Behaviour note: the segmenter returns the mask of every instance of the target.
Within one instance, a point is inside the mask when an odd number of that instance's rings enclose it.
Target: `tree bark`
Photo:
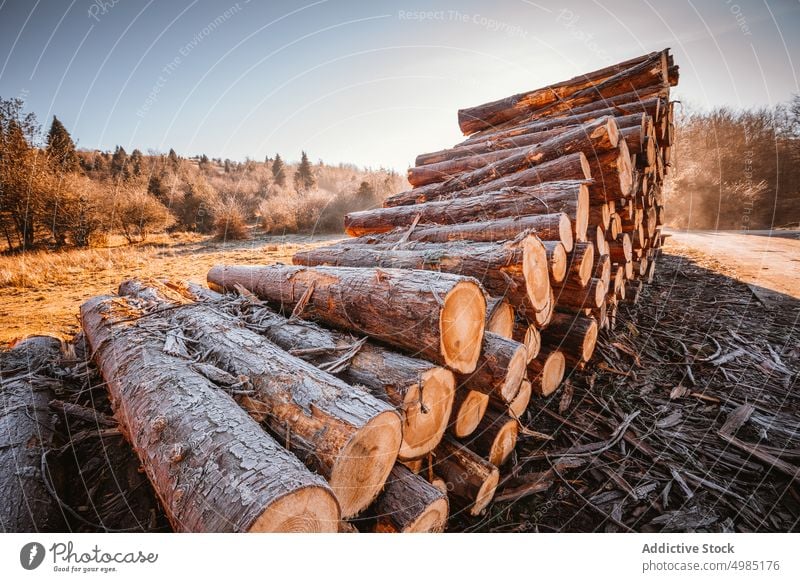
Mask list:
[[[606,292],[606,288],[602,280],[592,277],[586,287],[582,287],[572,284],[569,280],[560,288],[554,290],[556,297],[556,303],[559,308],[565,307],[573,310],[598,307],[603,303]]]
[[[385,207],[405,206],[440,200],[474,197],[507,188],[535,186],[554,181],[575,180],[591,180],[591,170],[586,156],[581,150],[565,155],[561,155],[551,160],[483,181],[476,179],[469,185],[459,182],[459,176],[464,176],[467,180],[465,172],[446,181],[429,184],[398,193],[388,198],[384,203]],[[472,172],[476,172],[486,166],[484,164]]]
[[[463,373],[473,372],[479,356],[485,323],[486,301],[482,289],[476,280],[451,274],[415,270],[320,267],[313,268],[279,265],[253,267],[215,266],[207,274],[209,285],[217,290],[232,290],[239,285],[265,300],[286,309],[297,309],[304,318],[314,319],[338,328],[367,335]]]
[[[259,422],[264,422],[292,452],[327,479],[337,497],[344,517],[351,517],[368,506],[381,489],[396,459],[402,438],[400,418],[393,405],[376,398],[363,389],[351,386],[285,351],[266,339],[239,324],[238,318],[220,312],[214,305],[199,303],[168,311],[170,323],[176,326],[204,356],[204,360],[238,378],[245,377],[252,393],[240,397],[240,404]],[[132,279],[120,285],[120,293],[131,296],[152,295],[158,291]]]
[[[434,453],[434,472],[444,479],[451,496],[451,502],[467,510],[471,516],[478,516],[492,500],[499,480],[499,473],[496,467],[478,455],[446,435]]]
[[[594,256],[595,245],[589,241],[585,243],[578,243],[573,251],[568,258],[568,268],[564,283],[568,283],[582,288],[587,285],[592,276],[595,261]]]
[[[627,145],[624,140],[620,140],[616,149],[592,153],[587,157],[593,181],[590,185],[589,194],[591,204],[599,204],[624,199],[633,193],[633,170]]]
[[[350,213],[345,216],[345,231],[352,237],[388,232],[397,227],[407,227],[413,224],[455,224],[478,221],[489,221],[504,218],[565,212],[574,220],[578,221],[577,229],[587,223],[589,210],[589,188],[585,183],[577,181],[547,182],[537,186],[507,188],[468,198],[458,198],[421,203],[411,206],[398,206]]]
[[[399,250],[387,250],[365,245],[322,247],[303,253],[297,253],[293,259],[296,263],[310,265],[332,265],[356,267],[372,267],[431,270],[472,277],[478,280],[488,292],[495,296],[505,298],[516,308],[537,311],[543,310],[550,288],[546,250],[542,242],[535,236],[529,235],[522,239],[502,244],[494,243],[473,243],[469,242],[445,244],[407,243]]]
[[[458,111],[459,127],[464,134],[469,134],[515,120],[534,113],[552,115],[571,110],[579,106],[636,90],[636,88],[660,84],[668,82],[668,69],[666,51],[646,55],[643,60],[636,59],[628,62],[624,65],[616,65],[566,81],[529,92],[516,95],[497,101]]]
[[[420,476],[415,474],[402,465],[396,465],[388,477],[385,488],[370,510],[376,519],[375,532],[382,533],[437,533],[445,530],[449,513],[449,505],[446,494]]]
[[[487,332],[484,337],[481,355],[475,370],[469,374],[456,374],[456,380],[460,391],[468,390],[498,395],[503,401],[510,402],[517,395],[521,382],[524,378],[527,359],[527,351],[524,345],[512,340]]]
[[[60,383],[53,372],[61,355],[61,341],[55,337],[33,336],[20,342],[7,352],[0,352],[0,484],[0,526],[4,532],[29,533],[64,531],[65,524],[62,509],[50,493],[46,484],[60,481],[62,468],[42,461],[44,453],[56,446],[55,417],[49,408],[50,401],[55,397],[54,390]]]
[[[81,305],[81,317],[83,328],[105,380],[120,427],[136,452],[175,531],[191,532],[278,531],[338,531],[339,509],[335,496],[322,478],[313,474],[294,456],[278,444],[223,391],[193,369],[188,361],[164,352],[164,328],[149,318],[140,319],[141,312],[124,299],[100,296]]]
[[[555,241],[543,241],[547,253],[548,265],[548,271],[551,285],[556,285],[562,283],[566,276],[568,260],[566,251],[562,243]]]
[[[285,318],[263,305],[248,303],[243,305],[233,300],[230,305],[236,308],[241,323],[264,336],[283,349],[335,375],[349,384],[365,386],[375,397],[395,405],[403,420],[403,438],[398,456],[401,461],[419,458],[429,453],[438,443],[447,427],[452,410],[455,387],[453,372],[420,359],[412,358],[349,334],[325,328],[311,322],[295,318]],[[225,296],[194,284],[178,285],[173,283],[169,286],[180,289],[194,300],[222,301]]]
[[[443,182],[428,186],[426,193],[440,196],[496,180],[508,175],[558,159],[568,154],[589,151],[598,153],[616,148],[618,144],[618,131],[614,118],[604,117],[593,122],[578,126],[542,143],[526,148],[519,152],[475,170],[458,175]],[[404,192],[389,198],[384,202],[384,206],[395,206],[417,203],[417,196]]]
[[[552,138],[568,130],[569,126],[561,126],[517,136],[506,137],[502,136],[496,139],[489,138],[482,140],[477,140],[434,152],[419,154],[415,160],[415,166],[425,166],[468,157],[478,156],[501,151],[507,151],[515,148],[537,144]]]
[[[473,222],[446,226],[429,225],[417,226],[412,230],[397,230],[377,236],[367,236],[345,241],[342,245],[357,244],[394,245],[391,247],[401,249],[406,239],[410,242],[444,243],[456,241],[493,242],[514,240],[523,232],[536,235],[541,241],[552,240],[561,242],[569,253],[573,246],[572,222],[564,212],[544,215],[534,215],[490,221]]]
[[[554,315],[553,319],[543,335],[543,343],[551,348],[559,349],[563,354],[568,364],[573,367],[584,364],[590,360],[594,352],[597,341],[598,328],[597,323],[594,319],[580,315],[559,313]]]

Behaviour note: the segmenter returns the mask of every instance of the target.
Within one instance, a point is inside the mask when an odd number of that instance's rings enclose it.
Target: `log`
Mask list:
[[[414,188],[391,196],[384,205],[390,207],[414,205],[433,201],[475,197],[507,188],[513,188],[535,186],[555,181],[577,180],[582,181],[591,179],[591,170],[586,156],[581,150],[546,162],[483,182],[477,181],[474,185],[466,186],[458,182],[458,176],[454,176],[445,188],[444,183],[434,183]]]
[[[506,299],[490,297],[487,301],[487,315],[485,331],[493,333],[502,337],[511,338],[513,331],[515,316],[513,307]]]
[[[594,319],[580,315],[557,313],[554,317],[543,336],[542,342],[551,348],[556,348],[562,352],[568,364],[573,367],[582,365],[590,360],[596,347],[598,331],[597,323]]]
[[[46,336],[33,336],[24,339],[7,352],[0,352],[0,401],[2,408],[0,415],[0,526],[4,532],[19,533],[51,532],[64,531],[65,517],[60,506],[49,492],[47,483],[60,483],[62,468],[42,461],[46,452],[57,447],[55,418],[48,406],[55,397],[54,389],[61,384],[53,374],[61,357],[61,342],[58,338]]]
[[[602,255],[598,260],[594,270],[593,277],[601,280],[607,292],[610,288],[612,268],[611,265],[611,260],[609,255]]]
[[[594,152],[587,157],[593,181],[589,188],[590,204],[599,204],[623,199],[632,194],[633,188],[633,169],[628,148],[624,140],[620,140],[617,148],[609,151]]]
[[[391,269],[424,270],[444,272],[471,277],[480,281],[484,288],[494,296],[507,299],[512,305],[534,311],[543,310],[550,289],[546,249],[541,241],[532,234],[519,241],[504,243],[476,243],[468,242],[445,244],[407,243],[399,250],[389,250],[382,246],[358,244],[350,246],[321,247],[294,254],[294,264],[310,266],[326,265],[340,267],[375,267]]]
[[[626,231],[619,240],[617,240],[608,242],[609,252],[612,262],[621,264],[632,260],[632,247],[631,238]]]
[[[643,286],[643,280],[635,281],[628,279],[625,283],[625,301],[630,304],[634,305],[638,303]]]
[[[657,120],[663,112],[663,102],[670,92],[663,84],[656,84],[647,87],[595,102],[591,102],[581,106],[574,107],[553,117],[544,117],[540,121],[545,122],[559,119],[563,117],[569,117],[579,119],[588,119],[587,114],[598,116],[606,115],[625,116],[640,113],[646,114]],[[534,113],[527,124],[531,125],[540,119]]]
[[[380,533],[434,533],[443,532],[446,527],[449,513],[449,505],[446,494],[420,476],[415,474],[402,465],[396,465],[392,470],[386,482],[386,487],[370,510],[376,519],[375,532]]]
[[[527,357],[526,363],[538,356],[541,345],[541,335],[539,329],[536,325],[531,325],[524,321],[517,321],[512,334],[514,340],[524,345],[526,349]]]
[[[543,241],[560,241],[569,253],[573,247],[572,222],[565,213],[552,213],[554,214],[524,216],[493,221],[473,222],[447,226],[425,225],[417,226],[411,231],[401,229],[374,237],[364,236],[344,242],[348,245],[359,243],[365,244],[386,245],[394,244],[391,248],[402,248],[403,241],[418,242],[441,243],[457,241],[492,242],[515,240],[521,233],[534,234]]]
[[[521,385],[520,391],[515,399],[510,403],[505,403],[498,399],[493,397],[490,400],[490,406],[493,411],[500,413],[506,413],[516,419],[520,419],[527,409],[532,395],[532,386],[530,381],[524,380]]]
[[[567,275],[564,281],[569,281],[578,286],[585,287],[592,276],[594,263],[594,253],[595,247],[593,243],[589,242],[577,243],[573,251],[569,256]]]
[[[529,313],[520,312],[520,315],[535,325],[540,329],[544,328],[548,325],[556,306],[555,297],[552,287],[549,292],[546,308],[541,311],[534,313],[532,317]]]
[[[434,453],[434,463],[433,468],[436,474],[445,480],[451,496],[451,501],[466,509],[471,516],[478,516],[492,500],[499,480],[499,473],[496,467],[478,455],[451,438],[446,436]]]
[[[414,459],[425,455],[435,448],[445,431],[451,414],[455,389],[455,380],[451,371],[426,361],[407,356],[349,334],[325,328],[311,322],[295,318],[287,319],[263,305],[250,304],[238,321],[264,336],[284,350],[308,362],[337,376],[348,384],[363,386],[379,399],[393,404],[401,414],[403,435],[398,456],[400,460]],[[192,284],[182,286],[171,284],[169,286],[182,287],[189,297],[196,300],[203,298],[219,301],[224,296]]]
[[[547,256],[549,269],[548,269],[551,285],[559,284],[563,282],[566,276],[568,260],[566,251],[563,244],[557,241],[543,241]]]
[[[601,226],[603,229],[608,230],[610,226],[610,222],[611,216],[608,204],[604,203],[600,204],[592,204],[590,207],[588,223],[591,226]]]
[[[412,206],[397,206],[349,213],[345,217],[345,231],[352,237],[388,232],[399,227],[408,227],[414,224],[456,224],[479,221],[485,222],[505,218],[566,212],[572,220],[578,220],[576,231],[587,224],[589,209],[589,187],[582,181],[556,181],[528,187],[508,187],[476,196],[463,197],[419,203]]]
[[[139,319],[141,312],[124,299],[100,296],[81,305],[82,325],[108,389],[120,428],[135,450],[174,530],[188,532],[285,531],[337,531],[340,513],[336,498],[323,478],[313,474],[294,456],[277,443],[223,391],[192,368],[187,360],[165,353],[162,328],[148,328],[149,318]]]
[[[468,441],[467,446],[497,467],[503,465],[509,458],[517,443],[519,422],[505,413],[498,413],[491,409],[485,414],[474,435]]]
[[[603,102],[591,103],[562,112],[554,116],[546,116],[538,117],[532,113],[525,122],[496,129],[482,131],[469,137],[455,147],[458,148],[472,147],[489,142],[518,139],[533,135],[545,134],[549,132],[557,132],[556,135],[578,124],[590,122],[604,116],[611,116],[617,119],[621,117],[636,114],[647,114],[656,120],[662,108],[662,100],[657,96],[664,92],[662,87],[653,86],[644,89],[642,94],[632,92],[620,95]]]
[[[528,376],[532,386],[532,393],[540,397],[544,397],[548,396],[557,390],[560,385],[565,373],[566,365],[566,361],[563,353],[559,350],[545,349],[543,347],[536,359],[532,360],[528,365]]]
[[[485,322],[486,301],[480,285],[474,279],[443,273],[413,270],[306,267],[273,265],[269,266],[214,266],[207,275],[209,285],[216,290],[230,291],[239,285],[265,300],[286,309],[293,310],[300,304],[301,317],[317,320],[338,328],[367,335],[459,372],[468,373],[474,370],[479,357]]]
[[[376,398],[363,389],[351,386],[289,353],[252,331],[238,325],[238,319],[220,312],[213,305],[198,303],[169,311],[169,320],[204,356],[205,361],[238,378],[246,377],[251,394],[240,397],[240,404],[259,422],[264,422],[294,454],[327,479],[338,500],[343,517],[352,517],[368,506],[380,491],[397,458],[402,436],[401,418],[392,405]],[[120,285],[120,293],[129,296],[152,294],[154,289],[134,279]]]
[[[462,438],[467,437],[475,431],[489,404],[490,395],[482,392],[465,389],[456,390],[453,408],[449,424],[450,430],[455,437]]]
[[[590,151],[598,153],[615,149],[618,144],[618,130],[613,117],[605,117],[576,127],[542,143],[525,148],[521,151],[472,171],[457,175],[445,181],[424,187],[426,196],[442,196],[461,190],[494,181],[517,172],[559,159],[568,154]],[[384,203],[386,207],[419,203],[419,193],[412,190],[388,197]],[[559,168],[553,168],[551,180],[563,179],[563,165],[566,161],[557,162]]]
[[[415,166],[425,166],[458,159],[483,155],[495,152],[506,151],[516,148],[540,143],[558,135],[568,130],[570,126],[563,126],[518,136],[506,137],[501,137],[497,139],[486,139],[433,152],[420,154],[415,158]]]
[[[524,345],[510,339],[486,331],[484,338],[481,354],[475,370],[469,374],[455,374],[459,392],[466,390],[494,394],[506,402],[512,401],[517,394],[525,374],[527,359],[527,350]]]
[[[593,102],[634,90],[639,87],[668,82],[666,51],[655,53],[590,73],[536,90],[518,94],[501,100],[459,110],[458,114],[459,126],[464,134],[470,134],[481,130],[488,129],[535,112],[546,112],[550,115],[588,103]]]
[[[554,290],[556,303],[559,308],[567,308],[574,310],[599,307],[604,301],[606,291],[606,287],[602,280],[592,277],[586,287],[581,287],[571,284],[569,280],[561,287]]]

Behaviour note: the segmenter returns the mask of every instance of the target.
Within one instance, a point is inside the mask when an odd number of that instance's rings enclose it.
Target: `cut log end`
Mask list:
[[[463,281],[454,286],[444,299],[440,320],[441,351],[445,362],[451,369],[463,373],[469,373],[474,370],[480,354],[485,325],[486,301],[481,288],[473,282]]]
[[[557,390],[560,385],[565,373],[566,367],[566,361],[562,352],[558,350],[553,350],[544,357],[543,362],[540,353],[540,358],[533,362],[529,370],[534,392],[538,395],[544,397],[548,396]]]
[[[549,269],[546,249],[542,242],[535,236],[527,236],[523,242],[523,273],[528,296],[536,312],[546,309],[550,294]]]
[[[343,517],[352,517],[367,507],[375,498],[382,488],[396,460],[401,442],[401,422],[398,414],[392,411],[387,411],[374,416],[353,438],[342,452],[332,470],[329,482],[339,502]]]
[[[590,360],[594,352],[597,343],[598,329],[597,321],[592,320],[584,336],[582,347],[582,361],[587,362]]]
[[[561,213],[558,226],[560,240],[564,246],[566,252],[571,252],[573,249],[575,241],[572,229],[572,221],[566,213]]]
[[[339,507],[336,499],[327,488],[310,486],[290,493],[278,499],[267,507],[265,511],[258,517],[248,531],[252,533],[270,532],[275,533],[334,533],[338,531],[339,523]]]
[[[518,435],[518,423],[516,419],[508,418],[497,431],[494,440],[491,445],[488,456],[489,462],[499,467],[505,463],[508,459],[516,446]]]
[[[474,517],[480,515],[492,500],[499,482],[499,470],[495,467],[484,481],[477,494],[475,501],[469,510],[469,514]]]
[[[455,417],[452,422],[451,429],[453,435],[459,438],[463,438],[468,436],[474,432],[485,414],[489,403],[490,395],[473,390],[469,390],[464,393],[457,395],[457,402],[453,412]]]
[[[524,380],[521,385],[520,390],[517,396],[508,406],[509,413],[516,418],[520,418],[525,412],[529,404],[532,394],[532,385],[530,381]]]
[[[564,281],[567,272],[568,260],[567,253],[563,244],[557,242],[553,247],[550,253],[550,274],[551,278],[554,283],[560,283]]]
[[[402,533],[436,533],[443,532],[446,527],[449,514],[449,505],[445,496],[427,506],[421,515],[404,529]]]
[[[486,331],[491,332],[506,338],[511,338],[514,326],[514,312],[513,308],[509,302],[504,300],[497,300],[487,316]]]
[[[505,402],[511,402],[517,395],[526,373],[528,358],[528,348],[522,343],[512,357],[508,364],[506,378],[500,391],[500,395]]]
[[[418,385],[408,390],[404,404],[403,439],[398,457],[401,461],[418,458],[432,451],[442,438],[452,411],[455,389],[455,382],[452,372],[443,368],[435,367],[422,374]]]

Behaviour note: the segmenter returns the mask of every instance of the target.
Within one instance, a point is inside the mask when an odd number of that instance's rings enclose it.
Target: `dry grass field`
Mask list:
[[[154,236],[145,243],[137,245],[127,245],[121,237],[111,239],[108,247],[54,252],[42,251],[0,257],[0,347],[26,335],[41,333],[71,335],[79,330],[77,315],[80,304],[94,295],[114,292],[120,282],[129,277],[162,277],[203,282],[208,269],[216,263],[265,264],[280,262],[290,263],[292,255],[299,250],[339,239],[344,235],[302,235],[266,236],[254,230],[250,240],[220,243],[209,236],[184,233]]]

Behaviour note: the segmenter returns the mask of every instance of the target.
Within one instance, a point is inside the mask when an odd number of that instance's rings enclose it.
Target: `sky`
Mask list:
[[[287,160],[297,160],[304,149],[312,160],[405,170],[419,153],[448,147],[461,140],[456,110],[559,81],[647,52],[670,47],[681,70],[680,84],[671,95],[692,107],[755,107],[777,104],[800,92],[800,3],[796,0],[591,1],[509,0],[309,1],[207,0],[0,0],[0,97],[20,97],[46,127],[56,114],[83,149],[167,150],[171,147],[184,157],[204,153],[211,157],[261,160],[278,152]]]

